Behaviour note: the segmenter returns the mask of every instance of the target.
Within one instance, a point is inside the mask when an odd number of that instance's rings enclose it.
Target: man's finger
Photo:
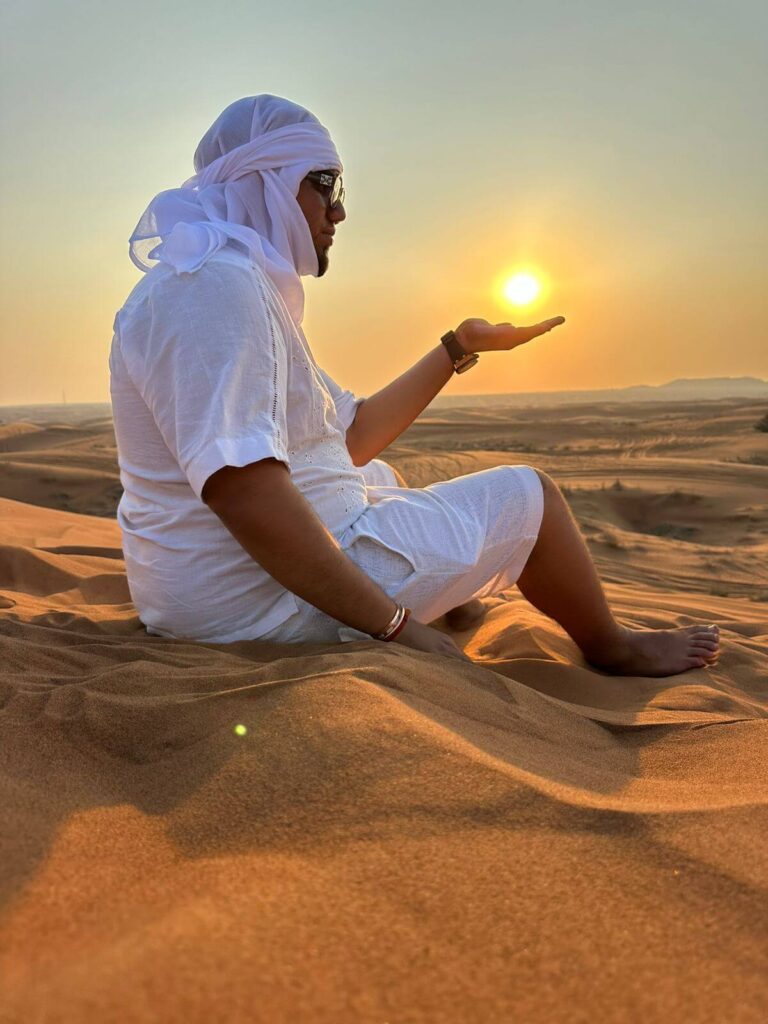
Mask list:
[[[564,317],[555,317],[529,327],[525,327],[517,328],[518,334],[518,339],[521,335],[527,341],[546,333],[554,327],[566,322]]]
[[[565,322],[565,318],[561,316],[558,316],[544,321],[536,325],[536,327],[546,330],[550,330],[555,326],[559,325]]]

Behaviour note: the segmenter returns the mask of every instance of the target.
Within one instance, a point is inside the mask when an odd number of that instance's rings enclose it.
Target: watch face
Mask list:
[[[460,373],[464,372],[476,364],[479,360],[479,355],[476,353],[469,353],[459,361],[454,364],[455,373]]]

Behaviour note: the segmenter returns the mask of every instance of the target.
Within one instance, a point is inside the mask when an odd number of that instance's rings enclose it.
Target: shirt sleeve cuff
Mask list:
[[[213,440],[200,452],[186,463],[185,472],[191,487],[196,496],[201,499],[203,487],[210,476],[225,466],[242,467],[266,458],[273,458],[283,462],[289,467],[288,455],[284,448],[275,438],[268,436],[238,438],[218,438]]]
[[[341,429],[346,432],[353,423],[359,407],[365,400],[365,398],[356,398],[352,392],[346,391],[335,401],[337,415]]]

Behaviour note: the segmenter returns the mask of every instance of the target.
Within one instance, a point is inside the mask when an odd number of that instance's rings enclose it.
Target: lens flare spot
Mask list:
[[[235,734],[239,736],[243,736],[247,734],[247,727],[243,724],[237,724],[234,728]]]

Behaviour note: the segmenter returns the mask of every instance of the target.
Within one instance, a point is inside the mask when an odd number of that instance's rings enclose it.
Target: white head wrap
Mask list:
[[[178,273],[196,271],[231,238],[244,245],[254,261],[265,271],[283,298],[297,326],[303,318],[304,296],[300,275],[318,275],[318,260],[309,227],[296,198],[301,180],[312,170],[344,169],[327,129],[307,109],[280,97],[264,94],[235,101],[222,112],[198,145],[194,158],[195,175],[178,188],[158,193],[142,215],[129,240],[130,257],[139,269],[146,272],[159,261],[169,264]]]

